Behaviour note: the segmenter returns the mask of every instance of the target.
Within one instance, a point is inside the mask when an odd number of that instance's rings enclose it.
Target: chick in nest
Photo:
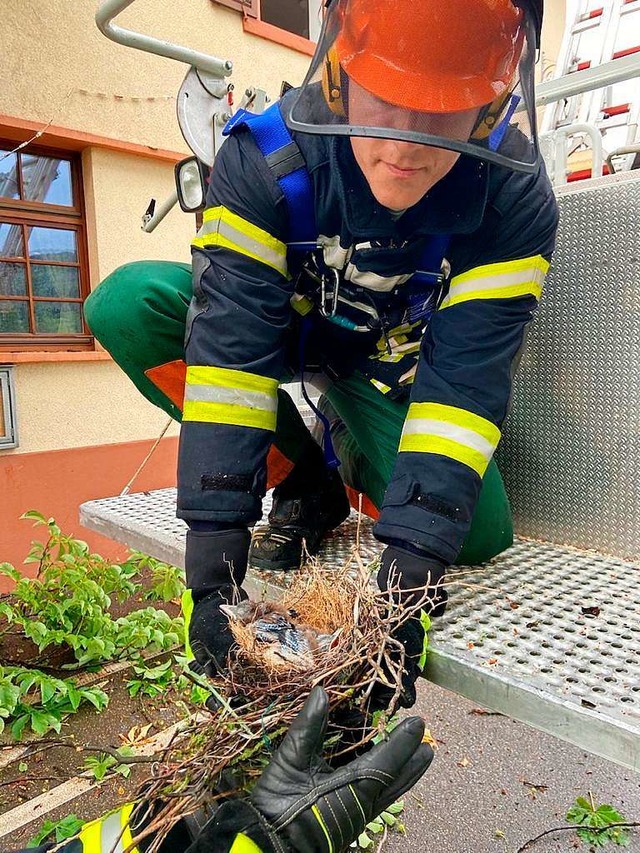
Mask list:
[[[307,625],[296,623],[297,614],[295,610],[286,608],[276,602],[256,602],[246,600],[234,605],[222,605],[221,609],[230,620],[239,624],[249,631],[253,641],[253,651],[258,653],[268,665],[279,668],[290,667],[298,669],[308,669],[313,667],[318,655],[334,647],[341,630],[339,629],[331,634],[321,633]]]

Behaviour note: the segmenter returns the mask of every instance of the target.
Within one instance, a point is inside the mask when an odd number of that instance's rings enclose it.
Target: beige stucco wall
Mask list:
[[[540,60],[537,67],[537,80],[549,80],[555,75],[556,65],[563,38],[566,18],[566,0],[545,0],[545,10],[542,35]]]
[[[111,271],[122,264],[141,259],[170,260],[188,262],[190,257],[190,242],[195,232],[195,217],[184,214],[177,204],[152,233],[145,233],[141,227],[142,216],[152,196],[160,204],[175,188],[173,166],[163,162],[93,147],[83,153],[83,168],[88,225],[92,288]]]
[[[16,390],[20,447],[14,451],[2,451],[3,454],[22,453],[135,441],[157,437],[168,420],[168,416],[142,398],[138,391],[113,362],[54,363],[20,364],[16,366]],[[173,425],[166,435],[177,435],[177,426]]]
[[[177,150],[186,150],[175,119],[175,96],[187,69],[184,64],[118,45],[105,38],[95,26],[94,15],[98,4],[92,0],[3,0],[0,21],[1,62],[0,67],[0,112],[43,122],[53,119],[55,124],[139,143]],[[208,0],[138,0],[117,19],[117,24],[171,41],[235,62],[233,78],[237,93],[252,84],[265,89],[275,99],[283,79],[299,83],[310,59],[303,54],[243,32],[241,14]],[[143,100],[152,97],[160,98],[155,101]],[[132,102],[131,97],[144,99]]]

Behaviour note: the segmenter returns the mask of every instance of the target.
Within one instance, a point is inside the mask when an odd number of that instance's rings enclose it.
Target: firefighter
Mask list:
[[[431,615],[444,611],[444,572],[452,562],[479,563],[501,552],[513,542],[510,509],[494,457],[527,327],[533,317],[554,246],[558,211],[536,142],[533,74],[542,21],[542,0],[329,0],[317,49],[304,82],[261,116],[235,114],[212,172],[203,224],[192,245],[192,266],[152,262],[132,263],[114,272],[87,300],[87,319],[96,336],[148,398],[181,421],[177,514],[188,523],[186,566],[189,595],[186,604],[192,653],[204,668],[225,667],[232,639],[221,605],[239,594],[249,560],[250,528],[261,516],[266,485],[276,485],[268,527],[255,537],[250,561],[259,568],[287,570],[300,565],[303,542],[310,553],[350,512],[345,485],[364,492],[377,519],[373,533],[385,545],[377,583],[406,604],[429,590]],[[279,384],[306,371],[321,373],[326,383],[317,413],[325,428],[319,446]],[[428,618],[415,616],[399,633],[408,654],[403,705],[415,702],[414,682],[423,664]],[[375,701],[381,706],[390,696],[382,690]]]
[[[158,848],[158,853],[335,853],[346,849],[364,830],[366,825],[415,784],[428,768],[433,757],[431,747],[422,741],[425,725],[419,717],[407,718],[393,730],[386,741],[377,744],[370,752],[333,772],[321,757],[328,716],[328,698],[323,689],[316,686],[248,798],[228,798],[208,821],[204,813],[180,821]],[[129,847],[150,817],[144,803],[137,808],[131,804],[83,826],[78,837],[55,849],[62,853],[144,853],[154,839],[149,835],[136,847]],[[37,848],[37,853],[45,853],[55,845],[50,844]]]

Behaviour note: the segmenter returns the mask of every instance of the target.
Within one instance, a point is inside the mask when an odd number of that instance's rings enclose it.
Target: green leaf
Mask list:
[[[2,562],[0,565],[0,575],[8,576],[13,580],[17,582],[20,581],[21,577],[20,573],[14,568],[14,566],[7,562]]]
[[[24,713],[15,720],[11,727],[11,733],[14,739],[20,741],[25,728],[28,724],[30,720],[30,713]]]
[[[358,846],[362,849],[367,849],[373,846],[374,842],[364,831],[359,836],[357,840]]]
[[[0,682],[0,717],[7,717],[11,715],[17,706],[21,692],[19,687],[13,684],[7,679],[2,679]]]
[[[103,710],[108,705],[109,699],[108,695],[102,690],[98,688],[81,688],[82,698],[89,702],[99,711]]]
[[[60,731],[61,723],[60,719],[54,715],[37,709],[32,709],[30,716],[30,724],[33,731],[37,734],[42,735],[51,728],[55,729],[58,733]]]
[[[35,510],[28,510],[20,516],[20,519],[28,519],[35,520],[37,523],[46,525],[48,522],[45,516]]]

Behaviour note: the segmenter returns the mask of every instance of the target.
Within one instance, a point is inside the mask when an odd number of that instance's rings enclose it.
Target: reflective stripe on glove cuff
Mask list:
[[[396,597],[408,605],[419,602],[427,591],[428,597],[422,608],[430,616],[438,617],[444,614],[448,598],[444,584],[446,565],[437,559],[420,556],[403,548],[390,544],[383,551],[377,577],[378,585],[381,591],[398,590]]]
[[[188,530],[186,540],[185,566],[187,587],[192,590],[194,603],[213,591],[227,585],[241,586],[246,575],[248,554],[251,537],[247,528],[222,531],[200,531]]]

